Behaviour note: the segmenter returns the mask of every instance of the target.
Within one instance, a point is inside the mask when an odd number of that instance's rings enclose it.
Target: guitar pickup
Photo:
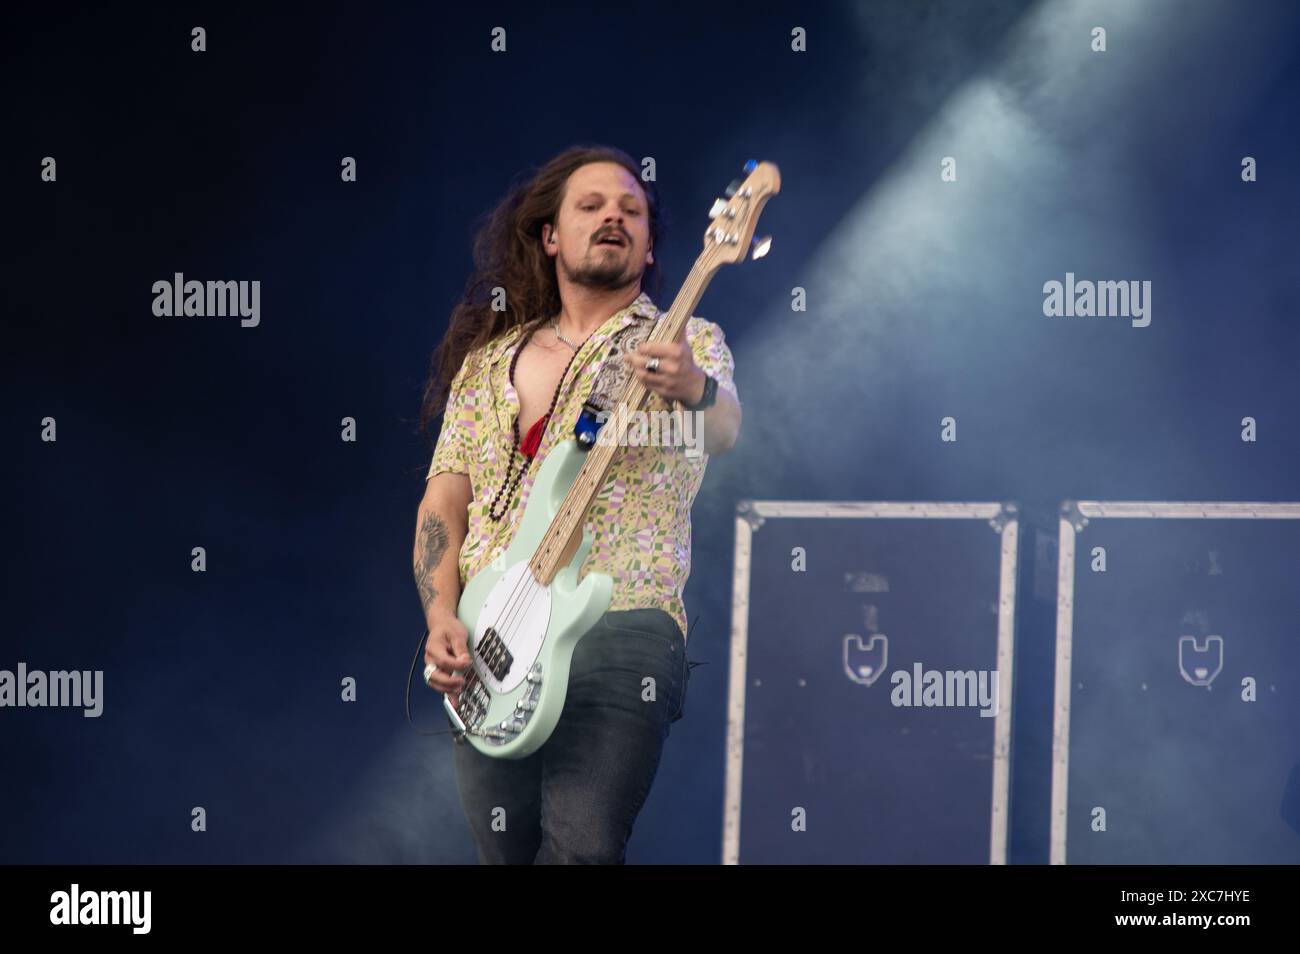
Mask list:
[[[503,680],[510,670],[514,658],[495,629],[490,626],[484,633],[475,650],[480,659],[497,680]]]

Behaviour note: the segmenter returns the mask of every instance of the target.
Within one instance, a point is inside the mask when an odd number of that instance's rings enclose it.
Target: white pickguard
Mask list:
[[[493,627],[512,655],[512,664],[504,680],[497,680],[475,654],[474,667],[483,683],[495,693],[509,693],[521,684],[541,651],[550,621],[552,598],[550,588],[539,584],[530,571],[526,559],[509,568],[490,592],[477,619],[474,644],[476,648],[489,627]]]

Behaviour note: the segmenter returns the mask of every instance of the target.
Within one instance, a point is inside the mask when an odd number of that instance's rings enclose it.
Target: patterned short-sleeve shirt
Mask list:
[[[537,452],[501,521],[493,521],[488,514],[512,458],[513,423],[519,411],[519,398],[509,379],[509,368],[523,331],[516,327],[468,356],[453,381],[428,477],[444,471],[469,475],[472,493],[465,540],[459,555],[461,586],[508,548],[522,515],[536,475],[547,453],[562,440],[573,439],[573,427],[599,378],[601,392],[605,393],[614,361],[621,365],[620,350],[648,334],[662,314],[644,292],[595,331],[575,356]],[[702,451],[661,440],[656,444],[618,447],[606,479],[591,508],[586,527],[593,535],[593,548],[580,569],[579,578],[594,570],[613,577],[611,610],[661,608],[672,615],[685,635],[687,626],[683,595],[691,564],[691,508],[709,459]],[[685,330],[696,364],[735,397],[733,357],[718,324],[692,316]],[[652,413],[671,411],[672,404],[651,393],[646,410]]]

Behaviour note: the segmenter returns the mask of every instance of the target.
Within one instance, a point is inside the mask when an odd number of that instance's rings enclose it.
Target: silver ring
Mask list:
[[[429,685],[429,680],[434,673],[439,671],[437,667],[432,664],[427,664],[424,670],[424,679],[426,686]]]
[[[657,357],[653,357],[648,359],[646,365],[646,371],[652,373],[657,371],[661,360]]]

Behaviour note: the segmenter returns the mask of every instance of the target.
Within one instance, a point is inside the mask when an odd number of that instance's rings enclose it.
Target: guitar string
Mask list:
[[[536,580],[531,571],[533,561],[536,557],[536,553],[526,565],[526,569],[508,597],[506,607],[498,614],[497,623],[501,623],[503,629],[507,629],[506,623],[502,622],[503,616],[507,621],[516,620],[516,626],[522,615],[530,611],[536,600],[547,587]],[[678,299],[690,288],[693,294],[698,288],[701,296],[703,289],[712,277],[706,273],[697,275],[697,267],[692,267],[679,292]],[[643,391],[637,397],[634,407],[638,407],[648,394],[648,390],[634,375],[624,394],[622,402],[625,406],[629,403],[628,398],[640,387]],[[572,506],[575,501],[571,499],[579,482],[575,480],[570,486],[557,514],[564,514],[565,520],[572,520],[571,515],[567,513],[566,509]],[[471,656],[471,663],[468,669],[470,675],[467,679],[458,697],[480,681]],[[656,334],[671,322],[662,322],[651,333],[647,338],[658,341],[665,340],[668,336]],[[546,532],[546,536],[554,537],[553,530],[555,523],[554,517]],[[504,645],[508,648],[511,642],[512,637],[507,635],[504,640]],[[520,588],[527,585],[524,597],[519,596]],[[576,527],[569,529],[566,539],[570,538]],[[578,526],[582,526],[585,522],[585,511]],[[686,322],[683,322],[680,330],[684,335]],[[553,562],[555,558],[547,556],[547,564]],[[549,572],[555,568],[548,566],[545,571]],[[671,316],[673,308],[665,314]],[[698,301],[700,296],[695,296],[693,300]],[[705,255],[710,250],[706,248]],[[580,468],[579,475],[583,472]],[[693,305],[689,310],[693,310]]]
[[[509,648],[521,629],[521,623],[533,609],[545,588],[535,577],[531,571],[535,553],[521,574],[492,628],[496,631],[505,646]],[[570,486],[556,513],[556,518],[566,521],[572,520],[572,509],[584,492],[579,494],[581,480],[575,480]],[[618,400],[624,403],[639,403],[644,397],[636,398],[634,384],[640,384],[634,377]],[[549,544],[553,544],[558,535],[554,531],[554,520],[546,534]],[[572,535],[573,527],[565,535],[565,539]],[[548,555],[547,561],[553,558]]]
[[[520,624],[532,610],[542,593],[547,587],[536,580],[531,571],[531,557],[492,626],[507,650],[521,628]],[[638,407],[650,393],[639,379],[633,376],[620,399],[621,404]],[[581,482],[575,479],[557,511],[557,516],[564,514],[566,520],[571,520],[572,516],[564,512],[577,501],[571,499]],[[679,296],[689,289],[693,293],[706,279],[693,268],[683,283]],[[671,323],[660,320],[647,337],[648,341],[662,342],[668,336],[662,331]],[[473,675],[467,677],[460,695],[472,689],[473,683],[481,682],[472,659],[467,671]],[[545,534],[552,538],[554,521]],[[547,556],[548,563],[555,558]],[[671,316],[671,309],[664,316]]]
[[[507,650],[517,636],[519,624],[533,608],[545,588],[532,576],[530,558],[529,567],[520,576],[493,626]],[[640,380],[633,376],[620,400],[623,404],[633,404],[637,406],[645,399],[647,392]],[[574,495],[580,481],[575,481],[569,488],[558,512],[565,515],[565,520],[573,518],[565,512],[575,504]],[[667,336],[663,330],[672,322],[660,322],[647,338],[656,341],[665,340]],[[472,684],[480,681],[477,670],[471,663],[469,669],[473,674],[472,678],[467,678],[461,694],[472,689]],[[693,270],[683,285],[683,291],[695,288],[702,280]],[[548,528],[547,534],[554,539],[552,529]],[[637,394],[638,388],[643,393]]]
[[[536,580],[531,571],[532,558],[526,570],[520,576],[492,627],[507,649],[517,636],[520,622],[527,617],[546,588]],[[633,376],[619,401],[626,405],[639,406],[649,393],[642,382]],[[565,512],[576,503],[574,497],[581,481],[573,481],[556,515],[564,514],[566,521],[573,518]],[[649,341],[662,341],[668,339],[664,330],[672,323],[660,321],[648,336]],[[693,270],[683,284],[682,291],[693,290],[704,280]],[[472,682],[480,682],[477,671],[471,663],[469,669],[473,674],[473,679],[467,678],[461,694],[472,689]],[[547,535],[554,539],[553,528],[548,528]]]
[[[492,627],[507,650],[520,633],[522,622],[532,611],[545,588],[535,577],[531,569],[536,554],[527,563]],[[577,492],[583,481],[575,480],[570,486],[557,511],[557,517],[568,521],[572,519],[571,511],[576,502]],[[644,398],[644,394],[636,395],[637,386],[644,387],[633,375],[619,400],[622,404],[639,404]],[[552,525],[547,531],[548,542],[553,543],[556,536]],[[656,329],[647,336],[649,340],[656,340],[655,332],[666,323],[658,322]],[[462,691],[469,688],[468,680]],[[567,536],[572,534],[572,528]]]
[[[473,664],[474,655],[478,655],[478,647],[475,646],[471,658],[471,665],[460,673],[470,673],[465,676],[465,683],[462,687],[461,694],[472,689],[473,685],[480,680],[476,669]],[[513,388],[513,373],[516,361],[531,338],[533,333],[540,324],[526,332],[517,348],[516,354],[510,363],[510,383]],[[556,387],[555,396],[557,398],[570,371],[573,367],[579,352],[575,351],[569,360]],[[525,470],[529,469],[534,458],[529,458],[521,467],[520,478],[516,483],[516,489],[522,497],[522,478]],[[519,592],[519,587],[522,582],[522,578],[516,585],[515,589],[508,595],[506,605],[501,612],[507,612]],[[551,424],[549,417],[543,427],[543,432],[539,440],[539,450],[541,441]],[[513,462],[514,457],[520,450],[512,445],[510,453]],[[518,432],[518,415],[516,415],[514,434],[517,438]],[[502,621],[499,616],[492,628],[497,630],[497,624]],[[548,414],[554,411],[555,400],[553,397],[551,410]],[[587,364],[584,360],[577,373]],[[508,641],[505,646],[508,648]]]
[[[520,612],[526,612],[527,608],[531,608],[531,600],[524,607],[520,602],[521,589],[527,593],[528,578],[532,574],[525,572],[516,583],[499,613],[491,628],[497,633],[499,639],[508,650],[510,643],[510,637],[504,633],[508,627],[509,619],[518,616]],[[471,675],[467,676],[465,684],[462,688],[462,694],[472,688],[473,684],[480,681],[477,670],[474,666],[472,661],[467,670]],[[557,386],[556,392],[558,396],[579,352],[575,352],[567,365]],[[590,356],[575,370],[575,378],[588,363]],[[552,422],[549,418],[544,426],[541,437],[545,437],[545,433],[550,427]],[[522,498],[522,480],[521,480],[517,487]],[[520,354],[527,343],[526,339],[520,345]],[[515,454],[518,450],[512,446],[511,455]],[[477,645],[474,649],[474,655],[479,654]],[[514,361],[511,361],[511,370],[513,371]],[[532,464],[532,457],[526,463]],[[539,451],[541,441],[539,437]]]
[[[493,627],[508,648],[513,637],[508,631],[516,630],[520,617],[531,610],[542,586],[529,571],[521,575],[496,621],[494,619]],[[574,480],[557,510],[557,517],[563,515],[566,520],[573,519],[569,512],[577,501],[580,480]],[[636,386],[644,387],[633,375],[619,400],[623,403],[639,405],[646,395],[636,395]],[[555,538],[553,521],[546,534],[552,544]],[[647,337],[651,340],[656,340],[655,332],[666,323],[657,322],[657,326]],[[536,555],[528,561],[530,567]],[[573,533],[571,528],[566,538]]]
[[[521,577],[502,612],[506,617],[498,616],[493,627],[500,634],[519,620],[520,615],[530,611],[544,586],[534,579],[528,584],[532,573],[525,572]],[[633,375],[616,403],[638,409],[650,393],[642,382]],[[557,516],[569,520],[573,519],[569,512],[577,502],[577,497],[585,495],[586,491],[579,492],[582,481],[576,479],[570,486],[557,511]],[[667,339],[666,329],[671,323],[660,318],[647,337],[648,341],[659,342]],[[692,271],[683,285],[682,291],[691,290],[703,280]],[[553,522],[546,532],[552,543],[555,538]],[[520,589],[525,586],[526,603],[517,599]],[[565,535],[565,539],[569,538],[577,527],[572,527]],[[505,635],[504,640],[508,649],[512,637]],[[671,309],[662,316],[671,316]]]
[[[503,639],[508,648],[517,635],[519,622],[533,609],[545,588],[535,578],[531,572],[522,573],[503,610],[504,618],[499,616],[493,627]],[[557,510],[557,518],[567,521],[572,521],[572,510],[578,498],[586,495],[589,490],[583,489],[581,480],[574,480]],[[639,379],[632,377],[618,402],[624,406],[639,407],[649,393]],[[648,337],[652,341],[666,340],[667,336],[664,332],[670,322],[659,321]],[[547,533],[552,544],[559,536],[549,527]],[[572,527],[563,536],[568,539],[577,527]],[[547,556],[548,562],[555,557]],[[529,560],[530,569],[533,561]]]
[[[530,611],[535,601],[536,582],[535,578],[530,582],[531,573],[525,572],[519,578],[492,626],[508,649],[512,639],[510,631],[516,629],[521,616]],[[571,506],[571,498],[578,482],[576,480],[569,488],[557,514],[567,506]],[[575,379],[589,363],[591,355],[575,370]],[[553,530],[549,526],[546,536],[551,538]],[[549,429],[551,421],[548,422],[544,431]],[[529,485],[530,489],[535,486],[535,482]],[[527,597],[527,602],[522,602],[523,597]],[[535,555],[528,562],[530,566]],[[520,494],[522,501],[522,484]]]

